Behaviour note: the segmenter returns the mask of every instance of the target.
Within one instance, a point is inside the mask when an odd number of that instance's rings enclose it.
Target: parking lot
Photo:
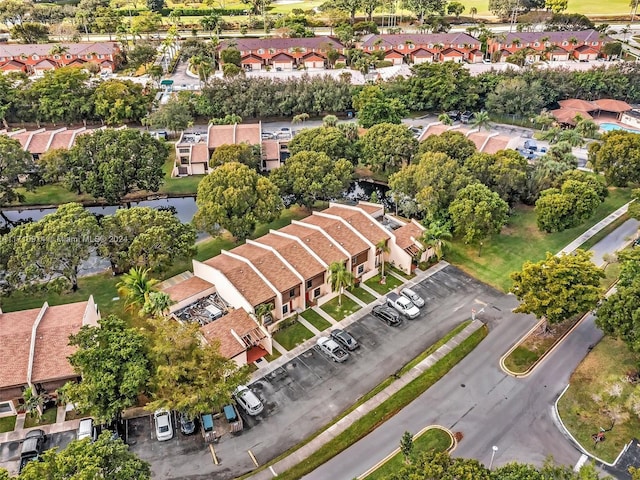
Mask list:
[[[142,458],[151,462],[154,478],[191,480],[211,478],[213,473],[216,479],[234,478],[255,468],[249,449],[261,465],[282,453],[325,425],[374,387],[470,316],[472,308],[478,312],[478,318],[488,323],[490,327],[500,320],[500,312],[509,307],[508,297],[467,276],[452,266],[446,268],[412,288],[427,301],[419,317],[413,320],[405,320],[400,327],[389,327],[369,313],[345,329],[362,345],[343,363],[334,363],[318,351],[311,349],[251,385],[252,390],[260,397],[265,406],[264,411],[256,417],[250,417],[243,412],[244,431],[235,435],[226,435],[214,446],[219,465],[213,464],[213,458],[199,434],[187,438],[177,432],[171,441],[159,442],[152,438],[152,428],[148,417],[131,421],[129,439],[136,443],[130,447]]]
[[[22,441],[15,441],[6,443],[0,444],[0,468],[5,468],[12,474],[17,474],[18,472],[21,446]],[[56,447],[61,448],[65,448],[70,442],[76,438],[76,430],[57,433],[48,435],[45,445],[46,450]]]

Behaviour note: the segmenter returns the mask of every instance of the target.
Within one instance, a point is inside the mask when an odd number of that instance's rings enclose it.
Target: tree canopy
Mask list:
[[[579,314],[592,310],[601,298],[602,290],[599,282],[605,276],[603,271],[591,262],[591,253],[578,249],[574,253],[557,256],[547,253],[546,259],[535,263],[530,261],[525,262],[521,271],[512,273],[513,286],[511,290],[522,303],[513,311],[520,313],[531,313],[540,319],[544,318],[550,323],[557,323]]]
[[[568,178],[562,185],[560,189],[551,188],[542,192],[535,205],[536,217],[538,228],[546,232],[552,232],[561,231],[578,225],[593,215],[603,199],[598,192],[588,183]]]
[[[352,178],[353,166],[350,162],[344,159],[333,160],[324,153],[301,151],[288,158],[284,165],[272,171],[270,177],[283,195],[293,195],[293,202],[311,209],[316,200],[322,199],[326,200],[336,198],[345,190]]]
[[[101,118],[107,125],[119,125],[130,122],[139,122],[147,113],[153,100],[153,91],[145,90],[143,85],[127,80],[123,80],[112,79],[100,83],[94,92],[94,108],[95,114]]]
[[[219,409],[232,401],[232,393],[238,385],[246,383],[249,377],[249,371],[245,368],[240,370],[236,363],[220,354],[218,344],[202,342],[198,324],[178,322],[171,318],[159,317],[151,321],[154,332],[150,340],[149,352],[152,368],[152,375],[150,383],[153,399],[147,407],[150,411],[160,408],[184,412],[192,417]]]
[[[168,146],[147,133],[132,129],[119,130],[107,129],[96,131],[89,135],[78,136],[75,144],[69,151],[69,163],[64,182],[69,189],[89,193],[96,198],[102,198],[111,203],[119,203],[129,193],[136,189],[157,192],[164,179],[163,165],[168,157]]]
[[[235,162],[230,162],[215,169],[199,183],[197,197],[198,210],[194,218],[194,223],[196,227],[213,235],[220,235],[223,228],[240,240],[247,238],[254,230],[257,224],[269,222],[278,217],[283,207],[278,189],[270,179],[261,176],[254,170],[245,165]]]
[[[5,206],[17,200],[24,199],[17,189],[20,185],[19,176],[34,171],[34,163],[31,154],[23,149],[20,142],[4,135],[0,135],[0,206]],[[27,186],[31,187],[31,183]]]
[[[221,145],[215,148],[210,160],[209,165],[214,168],[231,162],[235,162],[243,164],[255,170],[258,170],[260,163],[260,159],[259,150],[245,143],[238,144],[231,144]]]
[[[336,126],[325,126],[316,128],[306,128],[297,133],[288,145],[292,155],[304,151],[308,151],[324,153],[333,160],[344,158],[354,163],[357,163],[357,150],[356,143],[352,140],[348,138],[344,131]]]
[[[478,151],[473,141],[467,138],[463,133],[452,130],[446,131],[439,135],[430,135],[420,143],[418,153],[421,154],[428,152],[438,152],[443,153],[455,160],[462,166],[467,159]]]
[[[381,123],[371,127],[360,140],[360,146],[362,153],[363,162],[370,167],[375,172],[392,173],[397,172],[400,168],[409,164],[412,160],[418,149],[418,143],[411,132],[406,126],[401,124],[397,125],[388,123]]]
[[[70,336],[70,344],[79,348],[69,357],[69,361],[78,375],[83,379],[78,383],[68,383],[62,388],[66,398],[77,406],[78,410],[95,418],[98,422],[107,423],[120,417],[123,410],[136,404],[138,394],[142,392],[149,378],[149,364],[146,354],[146,342],[144,336],[136,329],[128,328],[125,321],[113,315],[99,320],[99,327],[84,325],[78,334]]]
[[[596,149],[590,150],[590,160],[593,164],[595,169],[604,173],[607,183],[616,186],[626,186],[631,183],[640,183],[640,135],[622,130],[615,130],[602,135],[602,144]]]
[[[475,243],[484,239],[495,233],[499,233],[501,228],[506,222],[509,209],[508,205],[499,195],[480,183],[473,183],[458,191],[453,201],[449,207],[449,212],[451,216],[455,233],[464,237],[466,243]]]
[[[385,94],[381,87],[377,86],[365,86],[353,99],[353,105],[357,112],[357,117],[361,126],[365,128],[369,128],[376,124],[382,123],[399,124],[408,111],[401,101],[395,98],[388,98]]]

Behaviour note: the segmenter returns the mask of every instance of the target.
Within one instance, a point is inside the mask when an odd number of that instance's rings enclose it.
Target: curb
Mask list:
[[[451,440],[451,444],[445,451],[449,453],[455,450],[457,446],[457,442],[454,435],[450,430],[445,427],[438,425],[430,425],[425,427],[413,436],[413,441],[417,440],[421,436],[428,430],[438,429],[443,431],[449,435]],[[387,456],[365,472],[358,476],[355,480],[361,480],[365,478],[389,461],[392,458],[400,452],[400,448],[398,447]]]

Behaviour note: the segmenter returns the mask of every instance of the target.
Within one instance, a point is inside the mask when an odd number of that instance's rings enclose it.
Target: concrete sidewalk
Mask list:
[[[47,425],[37,426],[25,429],[24,424],[26,418],[26,414],[22,413],[17,415],[15,428],[13,431],[9,432],[0,433],[0,443],[13,442],[22,440],[28,431],[39,429],[43,430],[46,434],[50,434],[74,430],[78,429],[80,419],[59,422]],[[57,419],[64,419],[65,417],[64,406],[58,406]]]

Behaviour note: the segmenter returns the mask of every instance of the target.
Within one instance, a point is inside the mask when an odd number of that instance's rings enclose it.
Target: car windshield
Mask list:
[[[169,428],[167,425],[164,425],[159,427],[159,431],[162,433],[166,432],[170,429]]]

